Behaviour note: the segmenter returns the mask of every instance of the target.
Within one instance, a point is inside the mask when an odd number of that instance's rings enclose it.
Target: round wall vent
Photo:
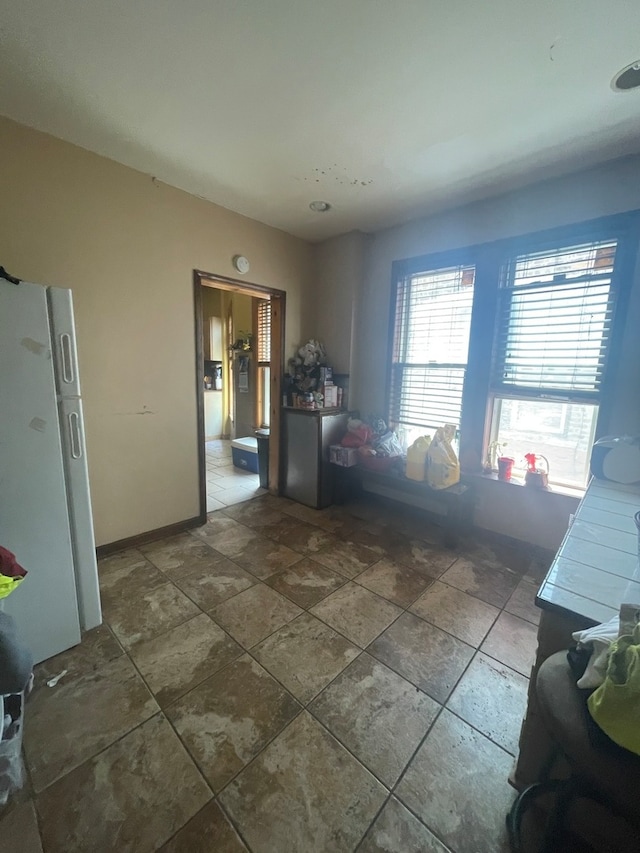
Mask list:
[[[615,75],[611,83],[612,89],[617,92],[627,92],[640,87],[640,59],[624,68]]]

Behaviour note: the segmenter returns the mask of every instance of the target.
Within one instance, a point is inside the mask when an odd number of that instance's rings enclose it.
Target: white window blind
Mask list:
[[[597,400],[602,386],[613,317],[614,297],[612,279],[617,242],[609,240],[516,256],[503,265],[499,298],[498,320],[493,365],[493,388],[495,392],[516,395],[557,397],[562,399]]]
[[[271,357],[271,308],[270,301],[266,300],[259,300],[257,310],[257,359],[259,365],[269,365]]]
[[[390,420],[395,426],[436,428],[446,423],[460,424],[462,393],[468,353],[475,270],[473,266],[463,265],[406,276],[397,282],[390,398]]]

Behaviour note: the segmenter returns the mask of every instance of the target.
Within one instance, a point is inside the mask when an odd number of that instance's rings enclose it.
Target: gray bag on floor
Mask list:
[[[5,805],[10,794],[22,787],[24,776],[22,757],[22,736],[24,713],[24,693],[0,696],[0,709],[2,724],[2,738],[0,742],[0,806]]]

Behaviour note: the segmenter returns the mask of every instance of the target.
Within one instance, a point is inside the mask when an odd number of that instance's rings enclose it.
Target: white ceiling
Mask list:
[[[302,237],[317,240],[354,229],[372,230],[475,198],[640,149],[640,92],[614,94],[609,85],[615,71],[640,57],[640,3],[625,0],[264,0],[0,0],[0,113],[157,177],[165,182]],[[314,199],[328,200],[334,208],[327,214],[312,214],[307,205]]]

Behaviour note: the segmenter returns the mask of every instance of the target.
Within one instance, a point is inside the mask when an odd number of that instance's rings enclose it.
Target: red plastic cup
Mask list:
[[[514,458],[508,457],[499,457],[497,461],[498,465],[498,479],[505,481],[510,481],[511,479],[513,466],[515,462]]]

